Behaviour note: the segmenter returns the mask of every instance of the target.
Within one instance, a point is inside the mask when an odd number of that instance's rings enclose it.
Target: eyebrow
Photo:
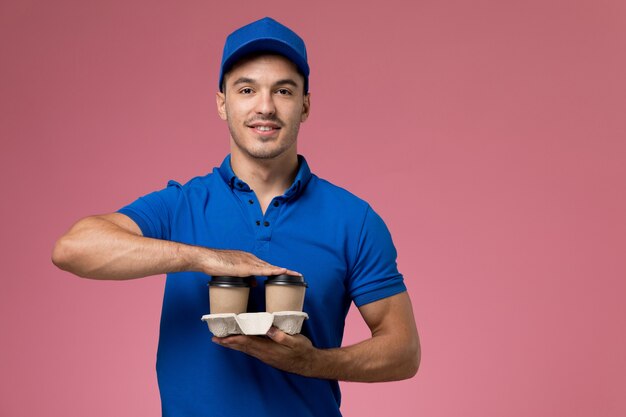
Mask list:
[[[299,87],[299,86],[296,81],[295,81],[292,79],[281,79],[274,84],[277,85],[290,85],[294,87],[295,88]]]
[[[294,87],[295,88],[299,87],[298,83],[292,79],[288,78],[284,79],[282,79],[275,82],[273,86],[282,85],[290,85]],[[255,84],[256,82],[255,80],[250,78],[245,77],[241,77],[239,78],[233,82],[233,85],[244,84]]]
[[[254,83],[254,80],[250,78],[242,77],[239,78],[233,82],[233,85],[244,84],[250,84]]]

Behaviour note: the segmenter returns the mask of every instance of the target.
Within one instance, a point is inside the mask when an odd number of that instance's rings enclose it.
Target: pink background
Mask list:
[[[301,131],[300,148],[317,174],[364,197],[384,218],[393,234],[423,343],[423,362],[417,378],[388,384],[343,383],[345,416],[621,416],[626,414],[626,119],[626,5],[620,0],[443,1],[321,2],[306,4],[291,1],[235,2],[129,0],[85,1],[2,0],[0,20],[1,253],[4,272],[0,294],[0,416],[151,416],[160,412],[154,364],[164,277],[116,283],[81,280],[54,268],[49,259],[54,240],[82,216],[113,211],[140,195],[164,186],[169,178],[185,181],[218,165],[228,150],[227,129],[216,114],[214,100],[222,45],[227,32],[267,14],[295,28],[308,42],[311,66],[312,115]],[[366,338],[367,330],[353,310],[347,328],[346,343]]]

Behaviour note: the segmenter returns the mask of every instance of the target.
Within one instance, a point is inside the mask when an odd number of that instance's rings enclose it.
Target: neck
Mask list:
[[[269,159],[260,159],[252,157],[233,146],[231,149],[231,166],[235,174],[249,185],[261,201],[270,201],[273,197],[281,195],[291,186],[297,174],[298,168],[298,162],[297,153],[295,149],[291,152],[287,152],[275,158]]]

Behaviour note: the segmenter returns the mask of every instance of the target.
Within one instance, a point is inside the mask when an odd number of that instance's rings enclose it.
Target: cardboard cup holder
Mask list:
[[[291,335],[300,333],[304,320],[308,318],[308,314],[300,311],[281,311],[272,313],[265,312],[236,314],[232,313],[212,314],[204,315],[201,320],[206,322],[210,331],[217,337],[223,337],[236,334],[253,335],[265,335],[272,325],[278,328],[284,332]]]

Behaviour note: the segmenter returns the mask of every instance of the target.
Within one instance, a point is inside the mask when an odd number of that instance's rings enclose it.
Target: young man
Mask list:
[[[238,29],[226,39],[216,102],[219,116],[226,121],[230,132],[231,153],[213,173],[193,179],[184,185],[171,181],[166,189],[146,195],[115,213],[82,219],[57,241],[52,261],[61,268],[83,277],[102,279],[128,279],[167,273],[157,363],[157,372],[164,416],[339,416],[340,394],[338,381],[387,381],[413,377],[420,363],[420,347],[411,306],[401,274],[397,270],[395,249],[385,224],[366,202],[312,174],[304,157],[297,154],[297,137],[300,124],[308,118],[310,107],[308,88],[309,70],[304,42],[291,30],[268,17]],[[208,275],[263,276],[281,274],[304,275],[308,285],[304,308],[310,318],[306,321],[301,334],[290,336],[273,327],[266,337],[249,336],[211,337],[200,317],[209,311],[207,291]],[[351,302],[355,302],[373,336],[354,346],[341,347],[345,317]],[[251,304],[264,311],[264,282],[261,278],[250,294]]]

